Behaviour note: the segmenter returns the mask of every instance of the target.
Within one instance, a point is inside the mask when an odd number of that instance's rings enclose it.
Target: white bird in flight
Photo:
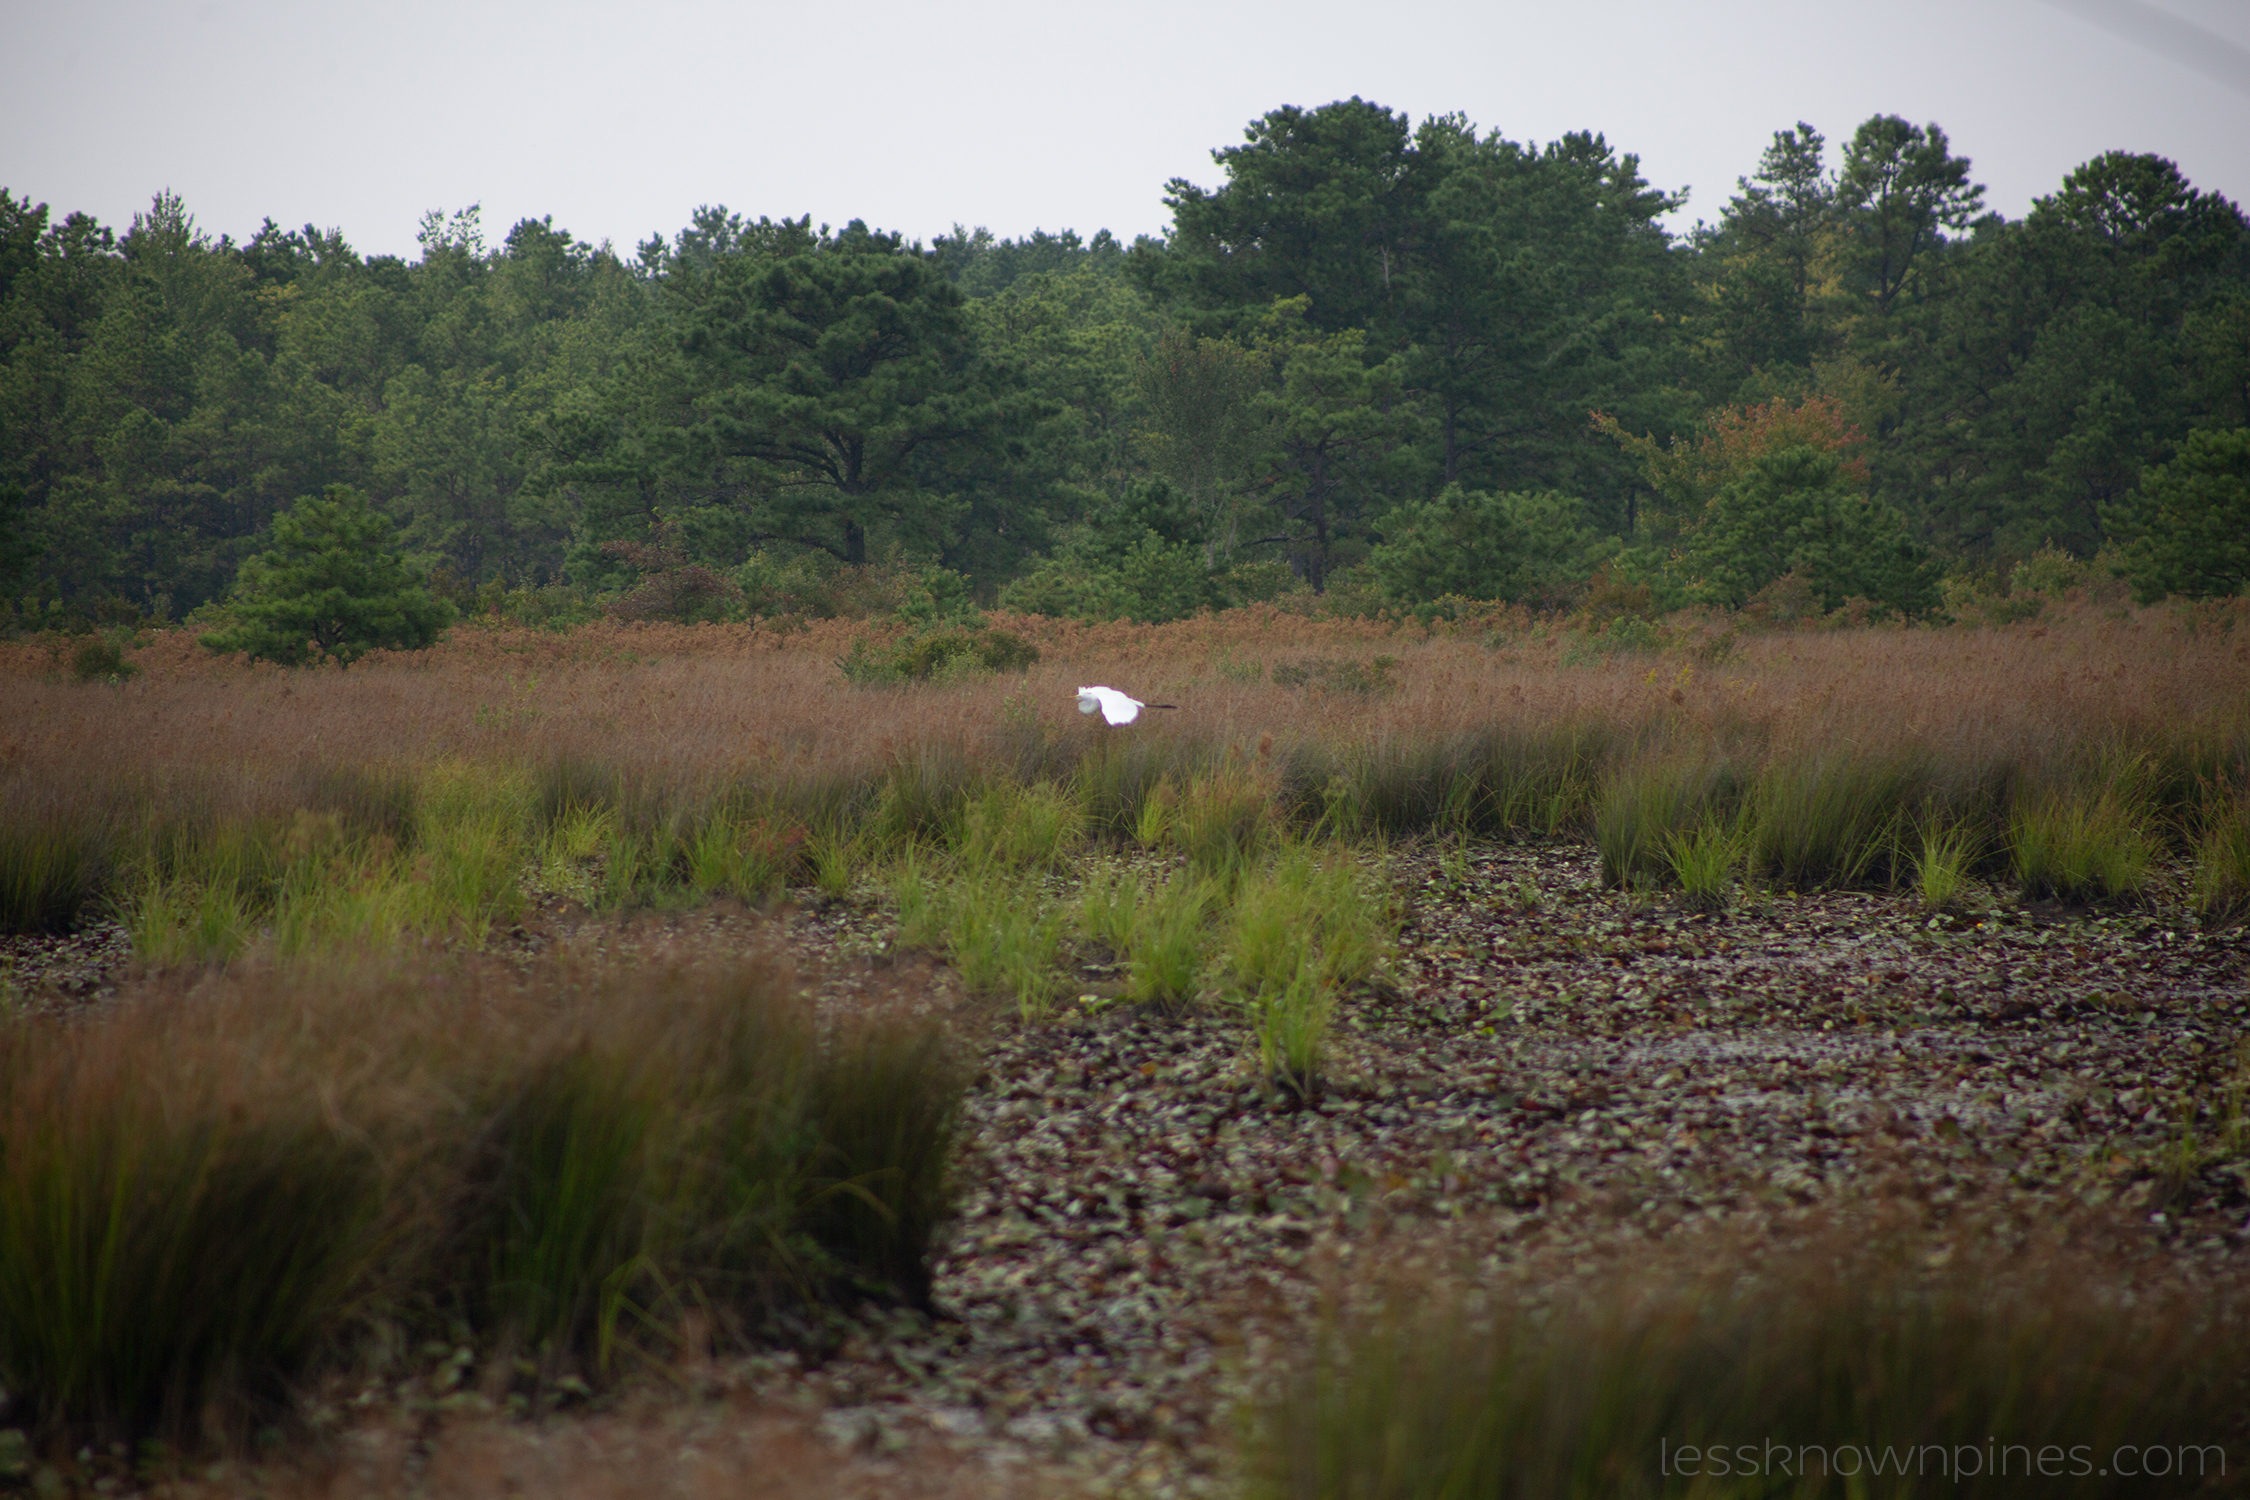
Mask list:
[[[1172,709],[1177,706],[1166,704],[1148,704],[1106,686],[1080,686],[1077,690],[1077,705],[1080,712],[1089,716],[1100,713],[1106,724],[1114,727],[1132,723],[1144,708]]]

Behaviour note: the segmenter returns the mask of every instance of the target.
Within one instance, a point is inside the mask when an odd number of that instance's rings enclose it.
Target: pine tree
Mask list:
[[[235,588],[236,622],[231,628],[202,637],[202,645],[219,652],[241,652],[291,666],[331,656],[346,666],[372,648],[416,649],[432,645],[454,614],[450,605],[432,597],[396,551],[392,524],[349,486],[331,484],[323,497],[304,497],[273,521],[274,547],[246,561]]]

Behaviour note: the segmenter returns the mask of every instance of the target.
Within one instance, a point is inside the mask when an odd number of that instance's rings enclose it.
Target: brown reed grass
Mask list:
[[[2233,613],[2076,609],[2031,626],[1976,629],[1879,628],[1741,635],[1717,622],[1678,624],[1659,651],[1587,654],[1584,636],[1518,619],[1477,626],[1310,619],[1257,608],[1160,626],[999,619],[1040,643],[1043,658],[1024,675],[874,689],[849,686],[835,662],[867,625],[830,621],[786,632],[759,626],[595,626],[567,634],[465,628],[429,652],[370,656],[347,672],[219,663],[173,632],[139,654],[140,676],[118,685],[0,674],[0,888],[15,866],[62,869],[65,856],[11,859],[10,848],[62,823],[91,829],[81,885],[95,891],[148,827],[175,818],[285,820],[319,799],[381,817],[376,787],[445,761],[500,765],[542,776],[550,815],[565,785],[594,789],[638,835],[664,826],[678,845],[713,806],[751,817],[760,803],[807,827],[866,819],[881,800],[895,832],[929,831],[982,779],[1074,780],[1095,831],[1129,834],[1147,797],[1236,761],[1267,767],[1284,812],[1335,832],[1586,831],[1603,781],[1649,755],[1724,761],[1754,785],[1829,768],[1914,766],[1913,776],[1869,779],[1917,806],[1845,809],[1841,852],[1814,860],[1804,878],[1894,878],[1910,859],[1857,848],[1871,828],[1895,844],[1932,816],[1981,829],[2000,860],[2014,803],[2091,784],[2125,759],[2142,766],[2158,827],[2176,850],[2197,840],[2207,809],[2250,784],[2250,646]],[[1073,711],[1076,685],[1104,681],[1180,709],[1110,732]],[[1271,668],[1307,655],[1389,666],[1281,685]],[[1758,835],[1758,860],[1795,881],[1786,837],[1829,835],[1775,824]],[[1828,796],[1767,799],[1792,826]],[[9,909],[47,909],[28,895]]]
[[[1678,1237],[1573,1276],[1495,1280],[1473,1271],[1444,1286],[1419,1275],[1361,1289],[1355,1311],[1334,1313],[1250,1422],[1248,1494],[1280,1500],[1350,1495],[1400,1500],[1458,1496],[1845,1496],[2234,1493],[2250,1458],[2250,1360],[2242,1353],[2250,1285],[2151,1265],[2129,1244],[2074,1243],[2051,1227],[2033,1234],[1963,1218],[1940,1231],[1899,1223],[1853,1224],[1770,1246],[1726,1233]]]
[[[835,1295],[927,1302],[929,1238],[944,1208],[950,1123],[959,1082],[935,1025],[876,1006],[819,1024],[785,968],[759,956],[690,968],[567,954],[529,965],[381,961],[285,971],[244,965],[221,977],[158,977],[86,1021],[25,1021],[0,1032],[0,1377],[15,1408],[45,1430],[225,1437],[282,1409],[295,1382],[352,1352],[354,1326],[399,1326],[418,1338],[466,1327],[482,1345],[594,1372],[675,1326],[688,1310],[724,1337],[748,1338],[772,1315]]]
[[[757,626],[591,626],[568,634],[468,629],[428,652],[372,654],[350,671],[285,670],[213,659],[175,631],[133,656],[143,675],[119,687],[43,680],[35,647],[13,646],[0,659],[6,710],[0,769],[10,785],[226,766],[231,785],[287,776],[298,763],[371,764],[446,756],[573,756],[675,781],[810,767],[877,772],[909,746],[949,742],[989,754],[1010,724],[1033,723],[1062,746],[1084,746],[1097,734],[1074,715],[1069,688],[1094,679],[1182,703],[1181,711],[1130,733],[1234,744],[1425,742],[1494,727],[1596,722],[1622,737],[1709,741],[1762,753],[1912,745],[1960,768],[2049,765],[2117,741],[2160,746],[2224,719],[2237,755],[2250,696],[2250,638],[2161,609],[2114,617],[2086,610],[2043,626],[1990,629],[1869,629],[1741,637],[1717,664],[1696,658],[1709,635],[1682,636],[1682,649],[1564,666],[1568,633],[1492,633],[1361,620],[1308,620],[1261,608],[1160,626],[997,619],[1040,644],[1044,659],[1021,678],[868,691],[846,685],[834,660],[866,624],[824,621],[788,634]],[[1225,671],[1313,651],[1377,652],[1396,656],[1391,693],[1368,695],[1290,689]]]

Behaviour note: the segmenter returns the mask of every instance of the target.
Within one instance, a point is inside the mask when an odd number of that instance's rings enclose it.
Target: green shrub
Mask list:
[[[887,646],[873,646],[864,637],[856,637],[848,654],[836,663],[846,680],[858,686],[873,686],[952,679],[971,673],[1023,672],[1039,660],[1038,647],[1011,632],[985,627],[949,626],[924,630]]]
[[[1268,676],[1276,686],[1366,697],[1388,694],[1396,686],[1390,675],[1399,661],[1395,656],[1381,654],[1367,660],[1324,658],[1307,658],[1294,662],[1273,665]]]
[[[122,682],[137,675],[141,668],[124,657],[120,642],[111,635],[87,635],[71,654],[71,669],[73,677],[80,682]]]

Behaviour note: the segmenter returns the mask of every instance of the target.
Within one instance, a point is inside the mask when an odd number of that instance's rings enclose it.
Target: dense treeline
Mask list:
[[[2232,593],[2250,576],[2250,245],[2240,211],[2155,157],[2111,153],[2079,167],[2020,221],[1985,212],[1968,163],[1937,126],[1871,118],[1835,154],[1809,124],[1780,132],[1713,222],[1676,237],[1662,223],[1677,204],[1598,134],[1519,144],[1447,115],[1421,123],[1358,99],[1268,114],[1216,157],[1219,185],[1169,184],[1173,224],[1162,241],[1038,233],[1017,242],[959,229],[926,247],[854,223],[839,231],[709,208],[627,257],[530,218],[488,247],[475,209],[425,218],[419,261],[357,254],[337,232],[266,226],[245,245],[210,237],[168,192],[123,233],[0,191],[0,595],[16,628],[185,613],[221,602],[299,502],[365,508],[442,593],[560,619],[599,608],[671,618],[834,609],[856,592],[942,611],[980,597],[1053,613],[1159,618],[1306,587],[1367,605],[1460,595],[1563,605],[1592,591],[1661,605],[1746,602],[1783,582],[1822,605],[1931,610],[1943,575],[1998,577],[2037,552],[2110,562],[2146,593]]]

